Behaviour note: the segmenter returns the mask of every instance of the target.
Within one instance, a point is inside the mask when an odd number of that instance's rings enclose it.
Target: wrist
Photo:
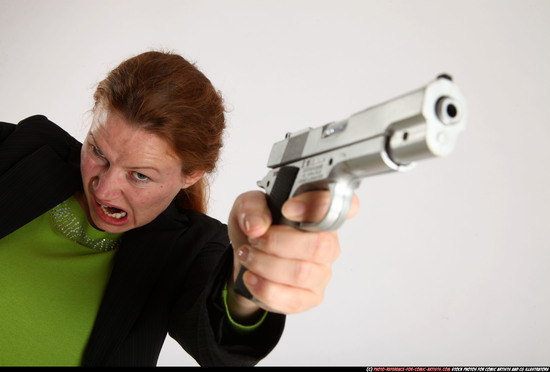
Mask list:
[[[232,281],[231,283],[226,283],[223,294],[227,312],[231,321],[243,326],[248,326],[256,324],[265,316],[266,312],[255,303],[236,293],[233,289]]]

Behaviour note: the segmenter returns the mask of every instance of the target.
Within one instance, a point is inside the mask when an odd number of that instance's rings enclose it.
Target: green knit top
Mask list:
[[[102,232],[89,225],[85,214],[75,198],[71,198],[0,240],[0,366],[80,366],[82,355],[91,332],[111,270],[115,249],[123,235]]]
[[[122,234],[111,234],[96,229],[88,223],[86,215],[76,198],[72,197],[0,240],[0,366],[77,366],[81,364],[81,359],[91,332],[112,268],[114,254],[122,239]],[[249,326],[240,325],[231,318],[227,304],[227,288],[220,293],[225,305],[230,328],[240,333],[254,331],[264,322],[267,311],[256,324]]]

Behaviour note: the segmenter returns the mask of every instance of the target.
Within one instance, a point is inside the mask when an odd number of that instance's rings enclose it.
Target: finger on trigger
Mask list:
[[[296,196],[286,201],[282,208],[282,212],[285,217],[290,220],[300,222],[316,222],[321,220],[327,212],[330,201],[330,191],[311,191]]]

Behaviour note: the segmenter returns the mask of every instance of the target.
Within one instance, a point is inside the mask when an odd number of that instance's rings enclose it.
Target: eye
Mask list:
[[[141,173],[134,171],[132,173],[132,178],[135,182],[140,183],[145,183],[149,181],[150,180],[149,177]]]
[[[106,159],[105,155],[95,146],[94,145],[90,145],[93,153],[98,157],[104,159]]]
[[[90,148],[95,157],[101,160],[106,162],[107,160],[107,159],[103,153],[96,147],[94,145],[90,145]]]

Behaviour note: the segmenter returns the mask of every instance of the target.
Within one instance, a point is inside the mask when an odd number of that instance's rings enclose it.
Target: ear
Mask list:
[[[182,188],[183,189],[189,188],[193,185],[203,177],[205,173],[205,171],[196,171],[187,176],[185,176],[184,181]]]

